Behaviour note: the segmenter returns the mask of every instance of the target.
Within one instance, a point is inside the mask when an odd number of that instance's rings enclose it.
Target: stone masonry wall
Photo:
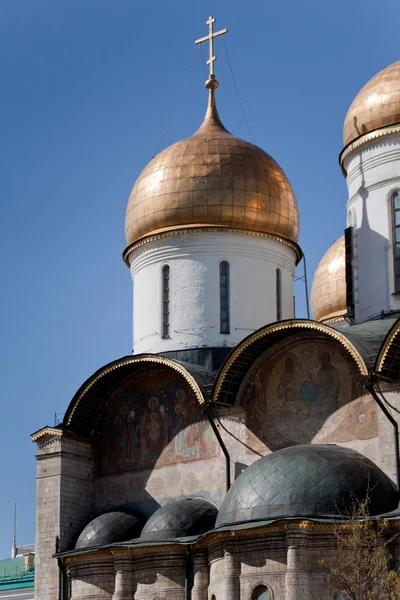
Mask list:
[[[99,556],[95,557],[91,556],[78,562],[72,562],[66,570],[68,581],[68,592],[67,596],[69,600],[111,600],[113,596],[115,580],[113,560],[113,556]]]
[[[135,559],[134,564],[135,591],[134,596],[135,600],[184,600],[185,596],[185,576],[186,554],[185,547],[180,550],[173,550],[165,551],[149,554],[140,555]]]
[[[334,592],[327,578],[329,567],[321,564],[321,559],[330,560],[337,551],[337,542],[332,528],[316,523],[290,525],[286,522],[263,530],[227,532],[218,539],[202,540],[197,548],[191,548],[163,545],[150,547],[112,548],[65,559],[68,582],[68,600],[177,600],[185,600],[185,575],[189,576],[189,587],[192,600],[250,600],[258,586],[266,586],[270,592],[272,600],[332,600]],[[393,552],[398,565],[400,543],[396,542]]]
[[[68,548],[74,536],[78,534],[89,518],[93,509],[93,453],[91,445],[75,437],[61,436],[59,431],[44,430],[45,432],[38,440],[37,469],[36,520],[35,600],[54,600],[58,598],[59,576],[58,564],[52,555],[58,550],[63,551]]]

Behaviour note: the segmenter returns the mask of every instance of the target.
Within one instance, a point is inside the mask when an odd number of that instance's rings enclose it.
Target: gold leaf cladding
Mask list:
[[[189,226],[195,224],[199,226],[222,226],[274,234],[296,243],[299,235],[299,218],[296,198],[286,175],[274,159],[260,148],[230,134],[221,123],[214,104],[208,107],[204,122],[192,137],[179,141],[160,152],[144,169],[136,182],[129,199],[126,214],[125,229],[128,246],[156,231],[163,231],[176,227]]]
[[[317,321],[322,321],[336,317],[345,315],[347,311],[346,302],[345,256],[345,247],[344,236],[342,236],[329,249],[318,264],[313,280],[310,298],[311,309],[314,317]]]
[[[346,115],[343,130],[343,139],[345,147],[352,142],[363,135],[383,127],[393,125],[400,122],[400,60],[385,68],[370,79],[357,95],[353,101]]]

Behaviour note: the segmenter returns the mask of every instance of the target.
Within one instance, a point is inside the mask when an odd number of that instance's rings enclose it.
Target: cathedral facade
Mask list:
[[[36,600],[244,600],[334,600],[340,597],[328,583],[319,559],[335,555],[334,527],[346,519],[346,509],[354,496],[362,501],[369,492],[371,516],[383,516],[398,528],[400,468],[397,413],[388,407],[399,407],[400,319],[400,62],[389,66],[370,80],[351,104],[344,125],[344,147],[339,161],[349,189],[346,230],[318,264],[310,297],[315,320],[295,318],[293,287],[296,266],[302,259],[297,200],[286,174],[266,151],[227,132],[218,114],[212,46],[214,21],[210,16],[208,40],[211,46],[207,112],[195,134],[163,150],[143,169],[129,197],[125,223],[127,247],[122,255],[133,279],[133,353],[100,368],[76,392],[59,427],[45,427],[31,436],[38,446],[35,593]],[[400,565],[400,547],[394,546],[394,560]]]

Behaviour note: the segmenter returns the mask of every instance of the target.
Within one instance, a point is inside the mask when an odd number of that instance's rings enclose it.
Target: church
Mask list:
[[[99,368],[75,393],[59,426],[45,426],[31,436],[37,447],[37,484],[35,594],[37,600],[292,600],[304,599],[333,600],[343,599],[329,584],[319,560],[335,553],[334,527],[348,519],[347,507],[354,496],[362,501],[369,492],[371,516],[383,516],[399,530],[400,301],[400,61],[386,67],[365,84],[351,104],[344,121],[344,138],[339,163],[348,188],[346,230],[319,262],[311,288],[312,319],[296,319],[293,292],[295,269],[304,256],[299,245],[299,212],[296,198],[287,175],[269,153],[227,131],[217,110],[217,80],[214,71],[213,39],[227,30],[214,31],[215,18],[208,18],[209,34],[195,43],[209,43],[206,116],[195,133],[159,152],[142,171],[129,196],[125,220],[126,248],[122,255],[133,280],[133,353]],[[394,561],[400,566],[400,538],[394,546]]]

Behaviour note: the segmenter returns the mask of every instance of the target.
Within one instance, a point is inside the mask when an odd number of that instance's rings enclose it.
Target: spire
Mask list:
[[[11,558],[15,558],[17,553],[16,538],[16,521],[17,517],[16,508],[16,502],[14,505],[14,522],[13,539],[11,553]]]
[[[215,91],[218,87],[219,84],[215,76],[214,69],[214,62],[216,58],[214,54],[214,38],[220,35],[227,33],[227,28],[221,30],[216,32],[213,31],[213,25],[216,20],[214,17],[210,16],[206,23],[209,27],[209,34],[195,41],[196,45],[209,40],[209,59],[207,63],[209,66],[209,76],[205,84],[209,91],[207,111],[204,120],[197,133],[202,133],[205,128],[215,127],[227,131],[220,120],[216,107],[215,98]]]

